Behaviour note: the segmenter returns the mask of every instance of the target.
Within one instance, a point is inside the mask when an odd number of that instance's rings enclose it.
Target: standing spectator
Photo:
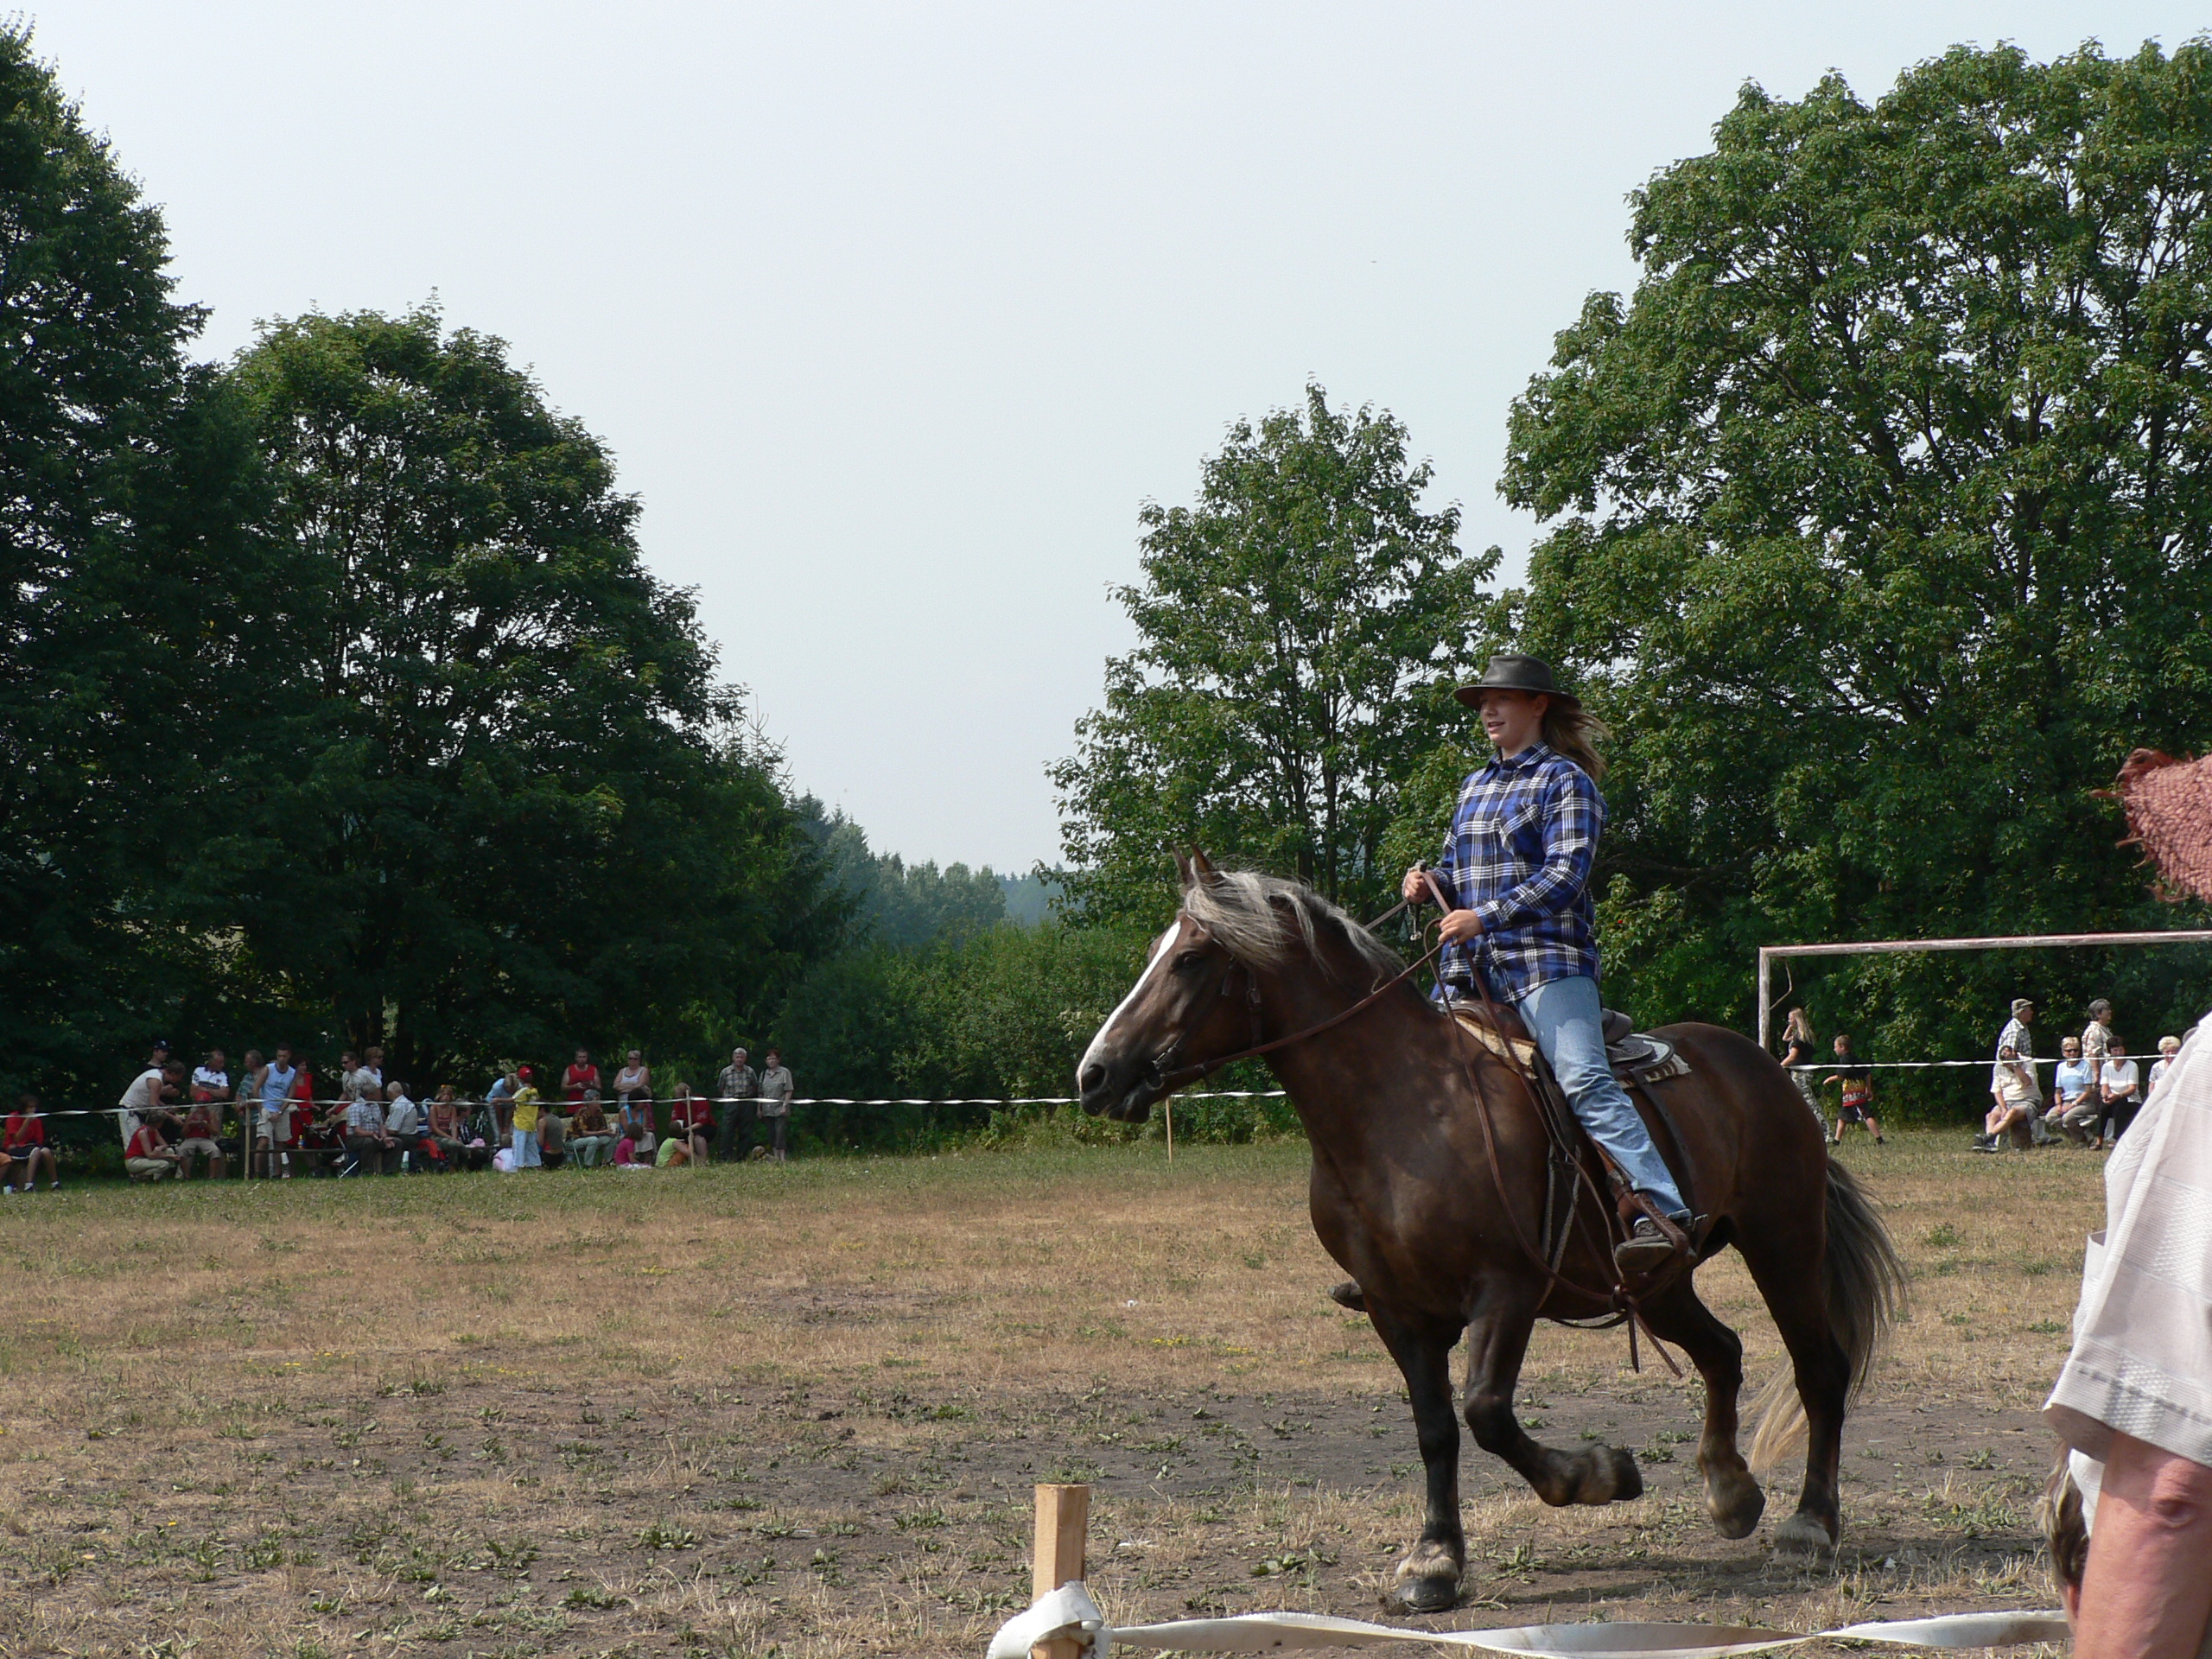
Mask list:
[[[250,1048],[244,1057],[236,1083],[234,1103],[246,1141],[243,1156],[251,1157],[252,1138],[257,1129],[261,1096],[262,1074],[267,1067],[259,1051]]]
[[[130,1179],[152,1182],[178,1171],[180,1155],[168,1145],[156,1120],[149,1116],[139,1122],[125,1149],[125,1168]]]
[[[207,1179],[220,1179],[227,1175],[227,1165],[219,1142],[220,1125],[220,1096],[203,1099],[195,1089],[193,1102],[185,1116],[181,1136],[176,1146],[180,1179],[190,1179],[197,1158],[206,1158]]]
[[[2182,1659],[2203,1650],[2212,1606],[2212,1412],[2206,1404],[2212,1365],[2212,1253],[2205,1248],[2204,1219],[2212,1208],[2212,1048],[2200,1027],[2105,1167],[2106,1227],[2090,1237],[2069,1356],[2044,1413],[2065,1441],[2089,1542],[2077,1601],[2069,1595],[2080,1659]],[[2129,827],[2171,886],[2212,901],[2212,766],[2137,750],[2120,775]]]
[[[1851,1034],[1842,1032],[1833,1039],[1836,1069],[1822,1080],[1822,1087],[1831,1082],[1840,1084],[1840,1105],[1832,1144],[1840,1146],[1847,1126],[1855,1123],[1870,1131],[1878,1145],[1885,1144],[1881,1125],[1874,1111],[1870,1067],[1853,1052]]]
[[[2100,1122],[2098,1146],[2114,1146],[2137,1116],[2142,1099],[2139,1077],[2136,1063],[2126,1056],[2125,1046],[2116,1037],[2109,1043],[2109,1056],[2101,1071],[2100,1084],[2103,1109]]]
[[[2101,1105],[2096,1071],[2082,1055],[2080,1039],[2068,1036],[2062,1041],[2062,1059],[2055,1072],[2053,1103],[2046,1119],[2073,1144],[2086,1147],[2088,1138],[2083,1125],[2095,1122]]]
[[[291,1095],[299,1071],[289,1046],[278,1045],[274,1059],[262,1072],[261,1109],[262,1138],[269,1147],[266,1176],[276,1177],[278,1161],[282,1164],[282,1179],[291,1179],[291,1149],[296,1139],[296,1119]]]
[[[1808,1019],[1802,1007],[1793,1007],[1789,1012],[1784,1027],[1784,1046],[1782,1062],[1816,1122],[1821,1124],[1825,1139],[1826,1126],[1810,1074],[1816,1063],[1816,1039]]]
[[[165,1084],[175,1081],[181,1070],[172,1063],[164,1061],[146,1065],[134,1078],[119,1098],[118,1128],[126,1148],[143,1121],[160,1113],[163,1101]]]
[[[359,1099],[365,1078],[357,1082],[357,1074],[361,1071],[359,1057],[353,1050],[341,1052],[338,1070],[338,1101],[348,1109]]]
[[[579,1168],[588,1167],[607,1161],[616,1138],[612,1134],[596,1088],[587,1089],[577,1107],[570,1126],[570,1143]]]
[[[518,1069],[511,1065],[496,1077],[486,1091],[484,1101],[492,1131],[489,1140],[500,1144],[508,1144],[512,1133],[512,1107],[513,1096],[522,1085]]]
[[[372,1047],[368,1049],[357,1064],[350,1062],[346,1080],[345,1093],[349,1102],[365,1099],[381,1105],[386,1100],[386,1090],[383,1076],[382,1049]]]
[[[292,1120],[296,1140],[310,1173],[329,1174],[334,1172],[343,1140],[350,1103],[333,1099],[325,1110],[318,1107],[315,1075],[308,1060],[302,1055],[297,1065],[291,1089]]]
[[[2113,1007],[2107,1000],[2099,999],[2088,1004],[2089,1021],[2083,1030],[2082,1042],[2084,1058],[2099,1072],[2107,1058],[2112,1033]]]
[[[618,1071],[614,1084],[617,1098],[626,1107],[635,1102],[642,1101],[649,1109],[652,1103],[652,1087],[651,1069],[643,1063],[641,1051],[632,1049],[627,1053],[625,1065]]]
[[[531,1079],[531,1067],[518,1067],[515,1076],[519,1085],[512,1095],[511,1116],[513,1162],[516,1170],[543,1167],[537,1131],[540,1113],[539,1095]]]
[[[10,1173],[25,1192],[34,1189],[41,1163],[48,1173],[51,1190],[59,1190],[58,1166],[47,1138],[38,1096],[27,1091],[20,1096],[16,1110],[8,1116],[0,1145],[16,1163]]]
[[[791,1072],[784,1066],[779,1050],[772,1046],[764,1056],[765,1067],[759,1080],[760,1115],[763,1133],[772,1140],[773,1159],[779,1163],[787,1160],[787,1128],[791,1099],[796,1092]]]
[[[385,1086],[386,1103],[383,1127],[388,1144],[397,1151],[404,1163],[410,1155],[423,1156],[425,1138],[421,1109],[407,1094],[404,1082],[395,1079]]]
[[[562,1082],[564,1098],[570,1103],[581,1103],[588,1093],[596,1095],[601,1085],[601,1075],[587,1048],[580,1047],[575,1050],[574,1059],[563,1072]]]
[[[747,1156],[753,1141],[758,1117],[758,1077],[748,1063],[747,1050],[739,1047],[733,1050],[731,1063],[721,1071],[716,1082],[723,1106],[717,1146],[717,1158],[725,1162]]]
[[[226,1056],[221,1049],[218,1048],[208,1052],[200,1065],[194,1070],[189,1079],[189,1097],[194,1103],[219,1102],[229,1098],[230,1083]]]
[[[709,1103],[694,1096],[687,1084],[679,1083],[675,1090],[675,1097],[671,1112],[670,1140],[686,1141],[690,1161],[699,1165],[707,1162],[707,1146],[712,1126]]]
[[[2161,1080],[2171,1068],[2181,1045],[2178,1039],[2171,1035],[2160,1037],[2158,1046],[2160,1058],[2152,1063],[2149,1070],[2146,1084],[2146,1094],[2155,1091]]]

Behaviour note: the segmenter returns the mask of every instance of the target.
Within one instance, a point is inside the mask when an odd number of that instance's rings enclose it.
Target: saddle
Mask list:
[[[1616,1010],[1602,1010],[1601,1028],[1611,1070],[1624,1086],[1641,1085],[1689,1074],[1691,1069],[1675,1045],[1651,1033],[1636,1031],[1629,1016]],[[1455,1019],[1484,1046],[1529,1069],[1533,1074],[1549,1080],[1549,1067],[1516,1008],[1510,1004],[1462,1001],[1455,995],[1446,1006]]]

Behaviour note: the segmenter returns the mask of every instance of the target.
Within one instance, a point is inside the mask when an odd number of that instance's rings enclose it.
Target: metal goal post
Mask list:
[[[1771,1011],[1770,973],[1773,962],[1787,958],[1958,950],[2167,944],[2212,941],[2212,930],[2139,931],[1798,944],[1761,947],[1758,954],[1758,1039],[1763,1049],[1770,1047]]]

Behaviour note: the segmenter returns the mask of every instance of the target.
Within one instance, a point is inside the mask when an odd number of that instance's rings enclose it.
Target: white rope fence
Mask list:
[[[1271,1653],[1289,1649],[1412,1644],[1517,1656],[1524,1659],[1726,1659],[1824,1640],[1868,1641],[1931,1649],[1973,1649],[2069,1640],[2071,1631],[2061,1611],[1959,1613],[1912,1620],[1872,1622],[1806,1633],[1703,1624],[1614,1621],[1466,1630],[1409,1629],[1325,1615],[1276,1611],[1116,1628],[1108,1622],[1079,1580],[1061,1586],[999,1629],[987,1650],[987,1659],[1028,1659],[1033,1647],[1058,1639],[1092,1659],[1108,1659],[1116,1647],[1235,1655]]]

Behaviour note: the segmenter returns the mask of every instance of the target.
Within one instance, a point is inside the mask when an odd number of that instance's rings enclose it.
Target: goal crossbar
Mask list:
[[[1758,1039],[1763,1049],[1769,1046],[1771,1008],[1770,973],[1773,962],[1785,958],[1995,949],[2017,949],[2198,943],[2212,941],[2212,930],[2159,931],[1815,944],[1760,947],[1758,953]]]

